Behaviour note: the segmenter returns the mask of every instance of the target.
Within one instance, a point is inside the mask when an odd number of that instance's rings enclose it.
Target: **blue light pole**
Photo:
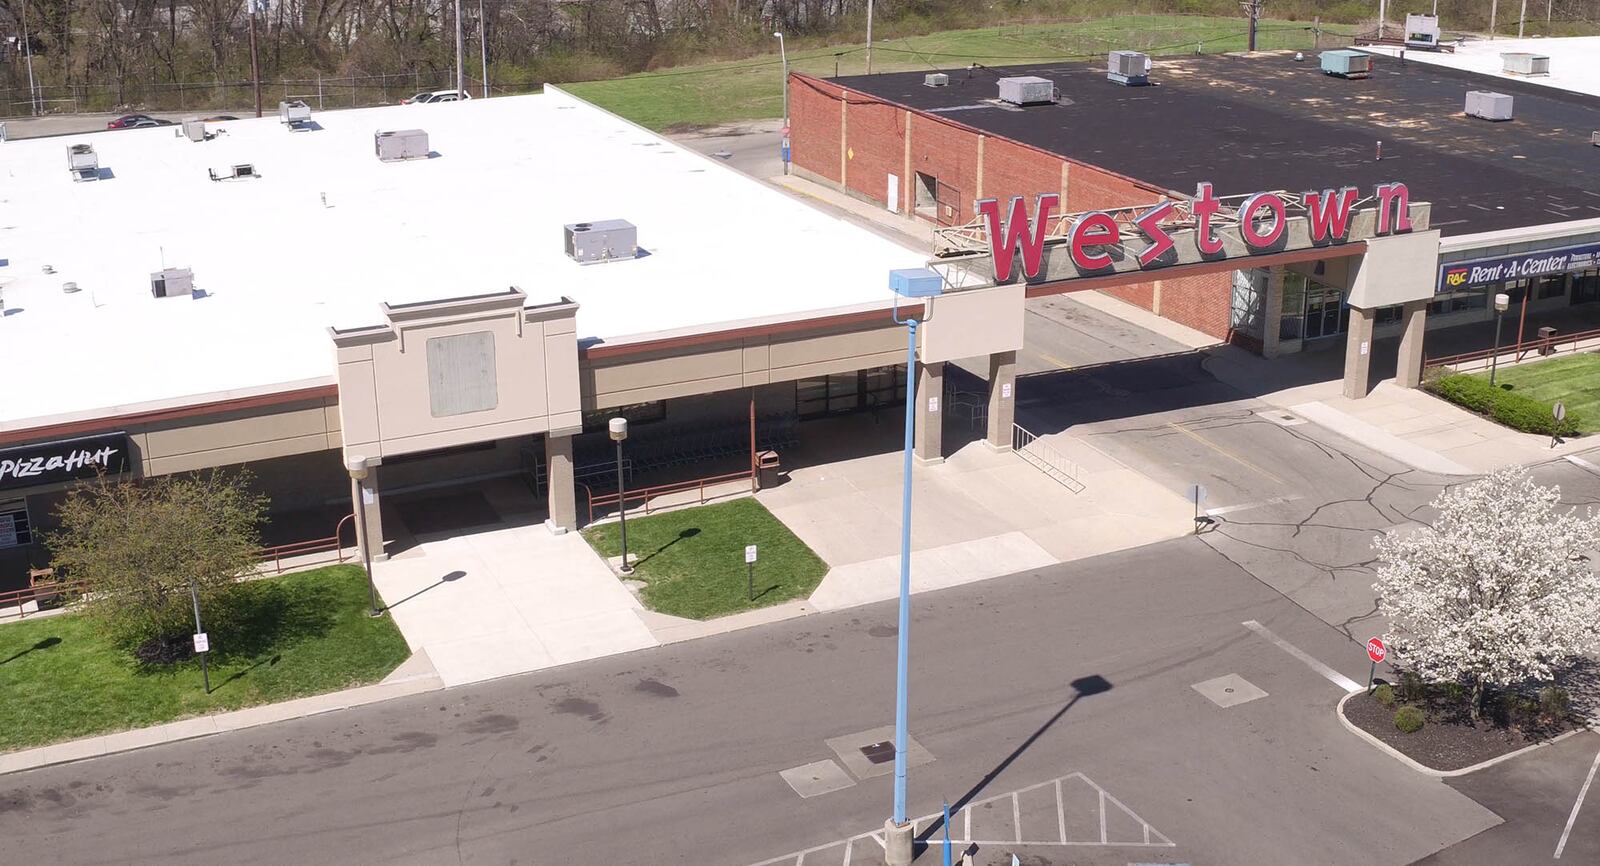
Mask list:
[[[898,301],[900,297],[929,299],[941,293],[943,280],[936,272],[923,268],[890,271],[890,285],[895,294],[894,321],[907,327],[906,408],[904,428],[903,482],[897,656],[894,791],[892,818],[886,823],[886,866],[909,866],[912,860],[914,828],[910,826],[906,814],[908,718],[908,697],[912,489],[917,369],[916,346],[920,320],[910,317],[903,320],[898,317]]]

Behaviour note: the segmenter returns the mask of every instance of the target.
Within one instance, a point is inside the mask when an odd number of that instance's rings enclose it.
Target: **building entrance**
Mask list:
[[[1347,331],[1349,314],[1341,289],[1323,286],[1313,281],[1307,286],[1304,325],[1304,335],[1307,340],[1336,336]]]

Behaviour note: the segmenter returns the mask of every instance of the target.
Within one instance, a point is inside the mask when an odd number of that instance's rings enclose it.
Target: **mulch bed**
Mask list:
[[[1385,706],[1370,695],[1361,694],[1344,703],[1343,712],[1349,721],[1424,766],[1443,771],[1461,769],[1550,739],[1579,726],[1569,720],[1526,728],[1495,721],[1487,712],[1475,727],[1461,712],[1441,711],[1438,707],[1425,708],[1427,721],[1423,728],[1411,734],[1402,733],[1394,725],[1394,715],[1400,704]]]

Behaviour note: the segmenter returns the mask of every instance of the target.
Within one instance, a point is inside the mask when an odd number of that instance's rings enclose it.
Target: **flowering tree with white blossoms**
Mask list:
[[[1380,612],[1392,622],[1391,641],[1398,661],[1428,680],[1471,683],[1471,716],[1478,720],[1485,686],[1551,678],[1553,667],[1600,645],[1600,581],[1584,554],[1600,545],[1600,517],[1570,509],[1558,512],[1559,488],[1539,486],[1522,469],[1510,468],[1444,492],[1432,504],[1440,513],[1433,525],[1407,534],[1380,536],[1373,545],[1382,563],[1374,588],[1380,596]]]

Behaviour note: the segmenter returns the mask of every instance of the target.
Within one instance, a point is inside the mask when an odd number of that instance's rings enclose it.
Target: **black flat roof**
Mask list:
[[[1456,235],[1600,217],[1600,148],[1590,143],[1591,132],[1600,129],[1600,98],[1425,64],[1374,55],[1372,76],[1353,81],[1322,74],[1315,52],[1296,62],[1292,52],[1264,52],[1252,56],[1220,55],[1156,58],[1150,86],[1128,88],[1107,79],[1104,62],[950,70],[948,87],[924,87],[922,72],[843,77],[834,81],[857,91],[1184,194],[1192,194],[1198,182],[1212,181],[1218,196],[1276,189],[1294,192],[1352,185],[1368,195],[1376,182],[1407,182],[1413,201],[1432,201],[1432,226]],[[1025,75],[1051,79],[1061,93],[1060,103],[1015,108],[994,105],[999,77]],[[1464,99],[1468,90],[1490,90],[1514,96],[1514,120],[1496,123],[1464,116]],[[1381,139],[1383,159],[1374,159]]]

